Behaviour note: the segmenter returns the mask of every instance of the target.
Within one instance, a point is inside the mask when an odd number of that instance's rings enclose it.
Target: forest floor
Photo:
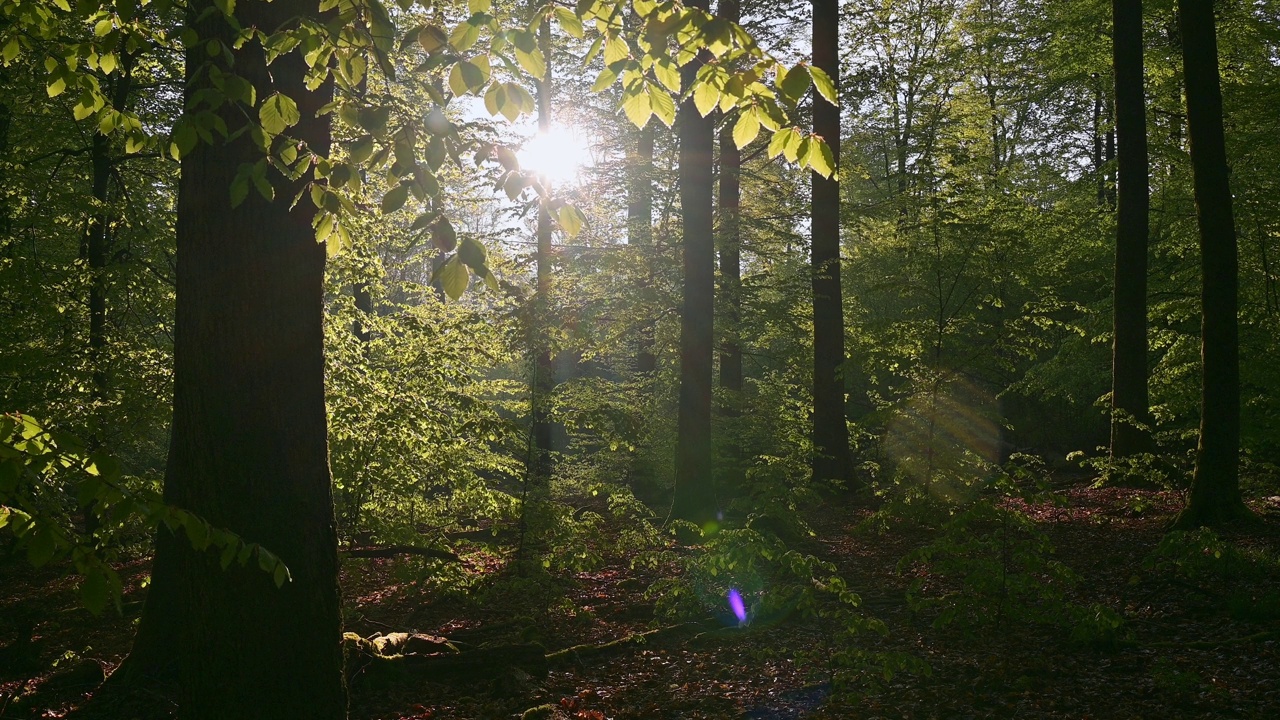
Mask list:
[[[551,651],[587,643],[598,650],[552,665],[545,675],[496,668],[443,677],[358,671],[350,680],[352,720],[538,718],[635,720],[653,718],[1275,718],[1280,710],[1280,530],[1274,507],[1257,505],[1266,520],[1244,532],[1223,534],[1243,564],[1221,573],[1221,557],[1185,558],[1184,570],[1203,559],[1208,574],[1152,566],[1149,562],[1182,498],[1168,492],[1077,486],[1062,489],[1066,504],[1019,506],[1053,542],[1054,557],[1078,575],[1060,602],[1109,607],[1125,619],[1113,642],[1073,641],[1069,625],[1031,620],[1036,608],[977,606],[948,625],[937,628],[938,611],[912,606],[906,595],[914,579],[926,581],[925,592],[959,588],[958,579],[932,577],[917,564],[898,571],[902,557],[938,535],[903,523],[875,533],[858,527],[871,510],[851,510],[833,499],[813,514],[814,536],[799,549],[831,561],[862,600],[862,612],[884,622],[888,635],[866,634],[854,642],[869,652],[902,653],[924,662],[929,672],[899,673],[870,684],[833,682],[830,623],[797,614],[776,621],[729,628],[679,627],[640,642],[599,649],[602,644],[666,625],[653,617],[654,600],[644,594],[655,573],[611,565],[550,583],[492,583],[487,590],[442,595],[421,578],[421,563],[399,559],[345,559],[343,573],[347,629],[363,635],[401,630],[453,638],[461,648],[538,642]],[[0,562],[0,718],[63,717],[92,691],[92,676],[80,680],[65,668],[81,658],[96,658],[108,672],[128,650],[145,562],[126,567],[125,616],[93,617],[77,607],[73,581],[52,570],[33,571],[11,558]],[[498,573],[494,556],[480,552],[462,555],[473,571]],[[14,637],[27,618],[33,627],[33,642],[25,646]],[[18,655],[28,666],[24,674],[13,669]]]

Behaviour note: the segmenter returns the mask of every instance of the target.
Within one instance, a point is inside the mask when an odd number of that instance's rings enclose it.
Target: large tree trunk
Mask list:
[[[811,250],[814,332],[813,429],[814,451],[812,468],[814,479],[850,479],[850,457],[845,411],[845,389],[840,369],[845,360],[843,310],[840,271],[840,194],[838,180],[812,173],[812,237]],[[814,65],[826,72],[839,88],[839,50],[838,46],[839,0],[813,0],[813,43]],[[840,128],[840,111],[814,92],[814,132],[827,142],[836,159],[835,167],[839,168]]]
[[[683,299],[680,346],[681,376],[679,399],[675,487],[672,513],[674,517],[701,524],[711,519],[715,510],[711,440],[715,245],[713,231],[712,159],[715,129],[710,116],[702,117],[690,97],[681,104],[678,116],[680,148],[679,155],[679,178],[682,219]],[[682,68],[683,86],[690,87],[694,84],[697,70],[704,64],[706,52]],[[690,0],[687,6],[709,11],[709,0]]]
[[[1113,0],[1113,59],[1115,75],[1116,131],[1118,138],[1118,194],[1114,288],[1111,443],[1110,452],[1113,459],[1150,450],[1150,435],[1140,425],[1149,427],[1151,421],[1148,406],[1147,323],[1147,284],[1149,187],[1143,67],[1142,0]]]
[[[342,667],[336,534],[331,493],[324,398],[323,320],[324,247],[315,241],[311,223],[315,210],[306,200],[289,209],[299,186],[275,177],[275,201],[266,201],[255,192],[234,209],[228,192],[239,165],[263,157],[246,133],[227,143],[201,144],[183,158],[177,213],[177,276],[174,415],[164,499],[273,552],[286,563],[293,578],[280,587],[253,563],[221,569],[217,552],[196,552],[183,533],[159,532],[151,585],[133,652],[123,668],[124,682],[168,681],[184,718],[343,718],[346,704]],[[302,83],[306,67],[298,53],[282,56],[267,69],[260,47],[253,41],[234,51],[235,72],[255,83],[260,99],[277,90],[297,101],[302,121],[287,132],[323,156],[331,144],[328,121],[315,113],[331,96],[329,85],[310,93]],[[230,48],[236,35],[210,1],[193,2],[187,19],[202,41],[188,44],[186,97],[210,85],[210,66],[229,70],[223,55],[210,58],[205,42],[217,38]],[[303,0],[242,3],[236,14],[241,25],[273,30],[316,15],[316,4]],[[233,131],[245,122],[241,109],[225,107],[219,111]]]
[[[1202,384],[1200,436],[1189,505],[1178,518],[1177,526],[1221,525],[1250,515],[1240,495],[1238,468],[1240,436],[1239,363],[1237,314],[1238,260],[1225,144],[1213,0],[1179,0],[1178,7],[1181,32],[1189,134],[1202,261]]]

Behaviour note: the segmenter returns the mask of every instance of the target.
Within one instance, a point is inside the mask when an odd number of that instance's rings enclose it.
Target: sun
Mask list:
[[[577,180],[580,170],[592,162],[586,135],[579,130],[555,124],[549,131],[536,133],[517,154],[522,168],[532,171],[544,177],[553,185],[570,184]]]

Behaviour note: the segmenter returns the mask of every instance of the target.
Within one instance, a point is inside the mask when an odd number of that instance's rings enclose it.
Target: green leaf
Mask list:
[[[491,70],[488,56],[479,56],[474,59],[457,63],[451,70],[449,78],[449,87],[455,95],[459,96],[469,93],[476,93],[485,86],[490,76]]]
[[[517,47],[515,51],[515,56],[518,63],[523,68],[535,79],[541,79],[545,78],[547,70],[547,66],[541,50],[535,47],[532,51],[527,52]]]
[[[286,581],[291,581],[290,573],[286,565],[282,561],[275,566],[273,573],[273,580],[276,587],[281,588]]]
[[[610,87],[617,79],[617,74],[610,66],[605,66],[597,77],[590,91],[593,93],[598,93]]]
[[[768,157],[771,159],[775,158],[782,153],[790,131],[787,129],[774,132],[768,147]]]
[[[830,103],[838,106],[839,102],[835,85],[829,76],[821,69],[815,66],[808,66],[809,74],[812,78],[815,89]]]
[[[433,53],[445,46],[449,41],[449,37],[442,28],[432,25],[422,27],[419,32],[417,39],[420,46],[429,54]]]
[[[667,126],[672,127],[676,117],[676,107],[674,101],[670,95],[663,91],[659,90],[652,90],[650,93],[650,102],[653,114]]]
[[[561,26],[567,33],[575,38],[580,39],[584,37],[584,32],[582,22],[575,13],[566,8],[557,7],[554,9],[557,20]]]
[[[469,11],[473,14],[480,13],[489,13],[492,8],[492,4],[491,0],[469,0],[468,6]]]
[[[719,102],[721,91],[709,83],[701,82],[694,87],[693,98],[696,107],[700,114],[705,117],[716,107]]]
[[[622,108],[629,120],[638,128],[643,128],[652,114],[652,108],[647,89],[642,87],[636,91],[628,91],[623,95]]]
[[[760,124],[754,113],[748,112],[742,112],[734,126],[733,133],[733,139],[738,149],[744,148],[756,138],[760,130]]]
[[[66,83],[64,77],[60,75],[48,83],[46,89],[48,97],[52,98],[56,97],[66,90]]]
[[[479,38],[479,27],[473,24],[468,21],[464,21],[456,27],[449,37],[449,44],[456,50],[460,52],[464,51],[475,45]]]
[[[794,102],[799,102],[804,96],[810,86],[811,78],[802,65],[798,65],[783,74],[783,68],[779,66],[778,71],[779,75],[777,82],[779,88],[787,98]]]
[[[301,118],[296,102],[292,98],[277,92],[265,100],[259,108],[259,118],[263,129],[273,135],[279,134],[289,127],[298,123]]]
[[[80,587],[80,595],[82,604],[95,616],[99,615],[105,608],[107,600],[107,579],[104,573],[95,568],[86,573]]]
[[[579,234],[585,223],[585,217],[580,210],[573,206],[567,204],[561,206],[557,212],[557,217],[561,227],[569,238],[573,238]]]
[[[214,0],[215,5],[224,15],[229,17],[234,15],[236,0]]]
[[[835,170],[835,160],[832,150],[829,145],[815,137],[810,140],[811,150],[809,156],[809,164],[812,169],[824,178],[831,178]]]
[[[171,152],[175,159],[179,160],[189,154],[195,147],[198,141],[198,135],[194,127],[187,123],[182,123],[175,128],[172,139],[172,145]]]
[[[456,255],[441,266],[432,281],[438,282],[445,293],[451,300],[458,300],[465,291],[469,281],[469,272]]]
[[[654,63],[652,68],[655,78],[665,87],[673,93],[679,93],[681,90],[681,78],[679,70],[672,61],[666,58],[659,58]]]
[[[407,200],[409,191],[409,183],[402,183],[387,191],[384,195],[381,202],[381,210],[384,215],[393,213],[404,205]]]
[[[457,251],[457,259],[474,270],[478,270],[486,265],[487,252],[484,246],[473,238],[467,237],[462,239]]]

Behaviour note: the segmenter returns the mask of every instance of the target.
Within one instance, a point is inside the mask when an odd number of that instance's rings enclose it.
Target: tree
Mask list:
[[[178,204],[178,262],[173,426],[164,500],[268,548],[283,561],[272,576],[254,567],[221,567],[217,555],[193,548],[201,538],[184,538],[162,528],[157,537],[153,579],[133,651],[121,670],[123,682],[161,680],[175,689],[184,718],[342,718],[346,704],[341,657],[336,535],[330,483],[324,399],[323,311],[324,246],[317,243],[312,226],[314,205],[291,202],[306,180],[251,195],[234,207],[229,192],[241,164],[256,164],[263,156],[251,130],[221,143],[199,143],[183,154]],[[189,114],[229,72],[249,81],[263,97],[261,130],[275,136],[292,123],[284,142],[324,157],[330,149],[329,122],[317,113],[332,95],[329,83],[307,89],[307,65],[299,54],[282,54],[269,66],[261,44],[236,44],[237,30],[212,1],[192,2],[188,26],[201,40],[187,44],[185,97]],[[318,19],[315,4],[306,0],[279,0],[273,3],[245,3],[237,11],[238,26],[273,30]],[[241,108],[229,103],[213,110],[234,131],[246,122]]]
[[[683,299],[681,311],[680,354],[680,379],[675,490],[672,512],[675,517],[700,524],[712,518],[715,502],[711,440],[715,241],[713,229],[712,158],[714,127],[711,117],[702,115],[691,96],[680,105],[677,119],[679,138],[679,177],[682,231]],[[695,84],[699,70],[706,62],[706,51],[680,69],[685,87]],[[709,0],[691,0],[688,7],[709,10]]]
[[[840,269],[840,190],[836,176],[825,177],[814,171],[812,178],[812,231],[811,252],[814,331],[813,426],[814,451],[812,469],[814,478],[844,480],[850,477],[849,441],[845,415],[845,391],[840,369],[845,360],[843,308]],[[839,2],[835,0],[813,0],[813,58],[815,67],[826,72],[835,87],[839,87]],[[825,140],[834,158],[832,166],[839,168],[840,106],[824,102],[816,87],[813,94],[814,133]]]
[[[733,124],[726,121],[720,132],[719,143],[718,218],[719,262],[722,314],[726,327],[720,347],[719,362],[719,381],[722,388],[734,392],[742,390],[743,375],[742,356],[739,335],[742,309],[741,286],[741,225],[740,220],[742,155],[733,136]],[[735,23],[740,21],[740,0],[721,0],[718,10],[720,16]]]
[[[1213,0],[1179,0],[1178,9],[1186,93],[1187,115],[1201,260],[1201,418],[1195,468],[1188,505],[1176,520],[1176,527],[1220,525],[1252,516],[1241,497],[1239,482],[1240,424],[1240,384],[1238,318],[1238,253],[1225,140]]]
[[[1110,453],[1113,460],[1150,449],[1149,425],[1147,315],[1147,272],[1149,193],[1143,60],[1142,0],[1113,0],[1113,57],[1115,77],[1116,132],[1118,145],[1116,234],[1114,284],[1111,441]]]

